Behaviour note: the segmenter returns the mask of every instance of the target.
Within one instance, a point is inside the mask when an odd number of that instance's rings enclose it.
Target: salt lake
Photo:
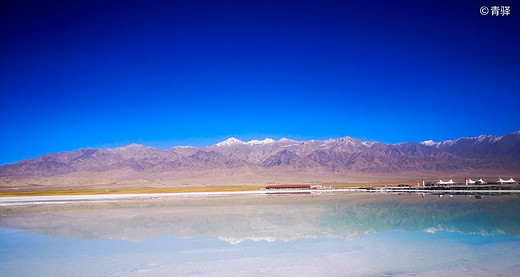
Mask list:
[[[520,197],[513,195],[476,197],[472,195],[465,195],[375,194],[361,192],[293,195],[269,195],[265,194],[237,195],[151,197],[142,199],[121,199],[102,201],[68,201],[51,204],[38,203],[0,207],[0,276],[516,276],[520,275]]]

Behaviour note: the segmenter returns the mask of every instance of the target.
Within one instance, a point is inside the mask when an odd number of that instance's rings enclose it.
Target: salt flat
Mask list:
[[[460,195],[440,198],[434,195],[398,194],[371,194],[363,192],[339,192],[334,194],[272,195],[258,193],[214,194],[187,194],[159,197],[136,195],[121,199],[119,195],[96,195],[96,200],[64,200],[54,200],[68,203],[55,205],[27,204],[11,206],[0,206],[0,276],[172,276],[263,276],[267,275],[300,276],[345,276],[379,276],[386,275],[409,276],[486,276],[493,275],[514,276],[520,274],[520,262],[517,258],[520,254],[520,202],[517,196],[490,197],[478,198]]]

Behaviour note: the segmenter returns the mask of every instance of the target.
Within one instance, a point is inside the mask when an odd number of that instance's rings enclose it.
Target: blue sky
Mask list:
[[[388,143],[408,141],[443,140],[486,133],[500,135],[520,129],[520,118],[517,107],[520,103],[520,32],[519,15],[513,2],[468,1],[129,1],[3,1],[0,16],[2,39],[0,46],[0,128],[0,163],[10,163],[52,152],[69,151],[85,147],[115,147],[135,142],[162,148],[178,145],[207,146],[232,136],[245,140],[266,138],[325,139],[345,136]],[[481,5],[511,5],[511,15],[495,17],[479,15]]]

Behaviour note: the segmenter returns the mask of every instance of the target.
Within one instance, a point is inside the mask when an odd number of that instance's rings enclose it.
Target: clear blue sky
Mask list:
[[[388,143],[411,141],[455,139],[464,136],[477,136],[484,133],[500,135],[520,129],[520,6],[512,1],[284,1],[37,1],[10,0],[0,3],[1,42],[0,47],[0,164],[14,162],[52,152],[69,151],[85,147],[113,147],[135,142],[162,148],[178,145],[207,146],[232,136],[244,140],[270,138],[325,139],[345,136]],[[511,15],[502,17],[481,16],[479,12],[480,6],[511,5]]]

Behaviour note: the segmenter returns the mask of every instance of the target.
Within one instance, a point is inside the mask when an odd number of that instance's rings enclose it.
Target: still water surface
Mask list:
[[[57,205],[33,205],[0,207],[0,276],[342,276],[520,276],[520,198],[516,196],[485,196],[482,200],[471,196],[453,196],[389,195],[358,193],[340,193],[333,195],[258,195],[199,197],[175,197],[94,203],[73,203]]]

